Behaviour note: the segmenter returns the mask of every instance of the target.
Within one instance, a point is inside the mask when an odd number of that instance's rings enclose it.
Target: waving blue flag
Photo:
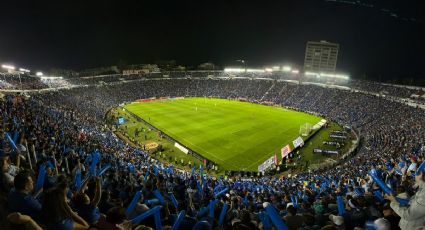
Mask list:
[[[197,188],[200,195],[204,194],[203,193],[203,190],[198,180],[197,182]]]
[[[392,189],[387,186],[377,174],[376,170],[371,169],[368,173],[379,187],[386,193],[388,194],[392,194],[394,193]]]
[[[285,224],[282,219],[278,214],[274,207],[271,204],[267,203],[265,209],[268,215],[275,226],[276,226],[277,230],[289,230],[287,226]]]
[[[15,143],[10,136],[9,133],[6,132],[6,136],[13,148],[13,149],[17,150],[17,147]]]
[[[208,206],[201,208],[197,214],[197,218],[198,217],[204,216],[207,212],[208,214],[209,208],[209,204]]]
[[[160,194],[162,193],[157,189],[153,191],[154,196],[160,201],[160,203],[164,205],[165,203],[164,197]]]
[[[98,172],[98,176],[100,176],[104,174],[107,170],[111,168],[111,164],[110,166],[109,164],[105,166]]]
[[[174,206],[177,211],[178,211],[178,202],[175,197],[173,193],[169,193],[170,199]]]
[[[380,191],[374,191],[374,193],[373,193],[376,198],[379,202],[382,202],[384,200],[382,195]]]
[[[36,184],[35,189],[35,191],[39,191],[42,187],[43,189],[44,182],[45,180],[46,168],[45,164],[41,164],[43,165],[40,165],[39,171]]]
[[[96,150],[92,155],[92,160],[89,170],[90,175],[95,176],[96,174],[96,166],[97,164],[100,160],[100,153]]]
[[[209,206],[209,217],[214,218],[214,208],[216,204],[218,201],[216,200],[211,200]]]
[[[162,230],[162,226],[160,216],[160,211],[161,207],[160,206],[156,206],[144,212],[138,216],[130,220],[130,221],[134,226],[148,217],[154,215],[156,227],[156,229]]]
[[[423,162],[422,163],[418,168],[416,172],[416,176],[417,175],[421,173],[425,170],[425,161]]]
[[[186,214],[184,210],[182,210],[179,214],[176,220],[171,229],[172,230],[178,230],[181,223],[185,217]]]
[[[224,203],[219,217],[218,225],[221,226],[223,224],[224,220],[225,217],[229,206],[228,205],[227,203]]]
[[[397,197],[395,197],[396,201],[401,205],[403,206],[407,206],[409,204],[410,200],[408,199],[401,198]]]
[[[193,176],[196,168],[196,166],[194,166],[192,167],[191,176]]]
[[[337,200],[338,214],[339,216],[343,216],[345,212],[345,207],[344,202],[342,196],[337,196]]]
[[[263,225],[265,230],[271,230],[272,228],[269,217],[268,218],[267,213],[261,211],[259,214],[259,218]]]
[[[217,198],[221,195],[222,195],[228,191],[228,188],[225,188],[219,192],[214,194],[215,198]]]
[[[141,191],[137,191],[132,200],[128,206],[125,213],[127,217],[129,216],[135,207],[140,198],[142,194]]]

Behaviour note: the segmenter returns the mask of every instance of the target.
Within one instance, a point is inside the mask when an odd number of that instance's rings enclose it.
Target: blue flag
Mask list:
[[[107,164],[109,165],[104,166],[98,173],[98,177],[99,176],[103,175],[106,171],[110,169],[111,165]]]
[[[43,189],[44,184],[46,171],[46,167],[45,164],[41,164],[43,165],[40,165],[39,171],[36,184],[35,189],[35,191],[39,191],[42,187]]]
[[[10,136],[9,133],[6,132],[6,136],[13,148],[13,149],[17,150],[17,147],[15,143]]]
[[[179,214],[176,220],[171,229],[172,230],[178,230],[181,223],[185,217],[186,214],[184,210],[182,210]]]
[[[227,212],[228,206],[228,204],[226,203],[224,203],[219,217],[218,225],[221,226],[223,224],[224,220],[225,217]]]
[[[278,214],[274,207],[271,204],[267,203],[265,209],[273,224],[276,226],[277,230],[289,230],[285,223],[284,223],[282,219]]]
[[[343,216],[345,212],[345,207],[344,202],[342,196],[337,196],[337,200],[338,214],[339,216]]]
[[[174,206],[177,211],[178,211],[178,202],[175,197],[173,193],[169,193],[170,199]]]
[[[373,169],[368,172],[368,173],[379,187],[386,193],[388,194],[392,194],[394,193],[392,189],[387,186],[377,174],[376,170]]]
[[[129,216],[135,207],[140,198],[142,194],[141,191],[137,191],[132,200],[128,206],[125,213],[127,217]]]

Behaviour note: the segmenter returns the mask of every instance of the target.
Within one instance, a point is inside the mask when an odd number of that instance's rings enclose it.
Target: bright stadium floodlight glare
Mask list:
[[[15,67],[11,65],[4,65],[6,64],[2,65],[2,68],[9,70],[15,70]]]
[[[19,68],[19,71],[26,72],[26,73],[30,72],[30,70],[23,68]]]
[[[63,77],[49,76],[41,76],[40,79],[45,80],[54,80],[63,79]]]
[[[266,71],[262,69],[247,69],[247,72],[256,73],[263,73]]]
[[[283,66],[283,68],[282,68],[284,72],[290,72],[292,68],[289,66]]]
[[[349,79],[349,76],[348,75],[338,74],[321,73],[320,73],[320,75],[318,76],[325,77],[335,78],[347,80]]]
[[[43,76],[43,73],[39,71],[40,72],[36,72],[36,76]]]
[[[273,72],[273,69],[271,68],[265,68],[264,70],[267,72]]]
[[[317,76],[320,74],[313,72],[305,72],[305,75],[308,76]]]
[[[299,70],[297,69],[295,69],[290,72],[294,74],[299,74]]]
[[[238,68],[226,68],[225,67],[224,72],[244,72],[245,70],[246,69]]]
[[[272,67],[273,71],[277,71],[281,68],[278,66],[274,66]]]

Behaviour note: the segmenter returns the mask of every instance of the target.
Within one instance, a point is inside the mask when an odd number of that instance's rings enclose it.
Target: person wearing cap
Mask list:
[[[408,206],[401,206],[396,200],[393,195],[386,195],[386,199],[391,201],[390,205],[394,212],[398,214],[401,218],[399,225],[402,230],[414,229],[415,227],[424,226],[425,224],[425,174],[423,170],[419,170],[424,167],[419,167],[418,171],[416,172],[415,181],[415,185],[418,189],[414,196],[411,197],[410,201]]]

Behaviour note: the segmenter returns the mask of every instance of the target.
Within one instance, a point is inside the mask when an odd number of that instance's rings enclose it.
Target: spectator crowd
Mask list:
[[[157,229],[163,228],[182,229],[395,229],[425,229],[425,174],[424,170],[425,138],[425,111],[383,98],[351,91],[269,80],[235,79],[206,79],[174,79],[152,80],[143,79],[113,84],[94,85],[50,92],[33,94],[28,97],[7,95],[0,102],[1,125],[0,134],[0,160],[2,171],[0,178],[0,209],[4,229]],[[272,102],[279,105],[317,114],[360,131],[362,139],[357,155],[340,162],[339,166],[282,177],[265,176],[256,178],[227,178],[210,176],[199,164],[188,172],[174,168],[172,164],[161,163],[143,151],[132,147],[121,140],[105,126],[104,116],[109,109],[121,103],[139,99],[140,98],[165,97],[191,96],[236,98],[257,102]]]

